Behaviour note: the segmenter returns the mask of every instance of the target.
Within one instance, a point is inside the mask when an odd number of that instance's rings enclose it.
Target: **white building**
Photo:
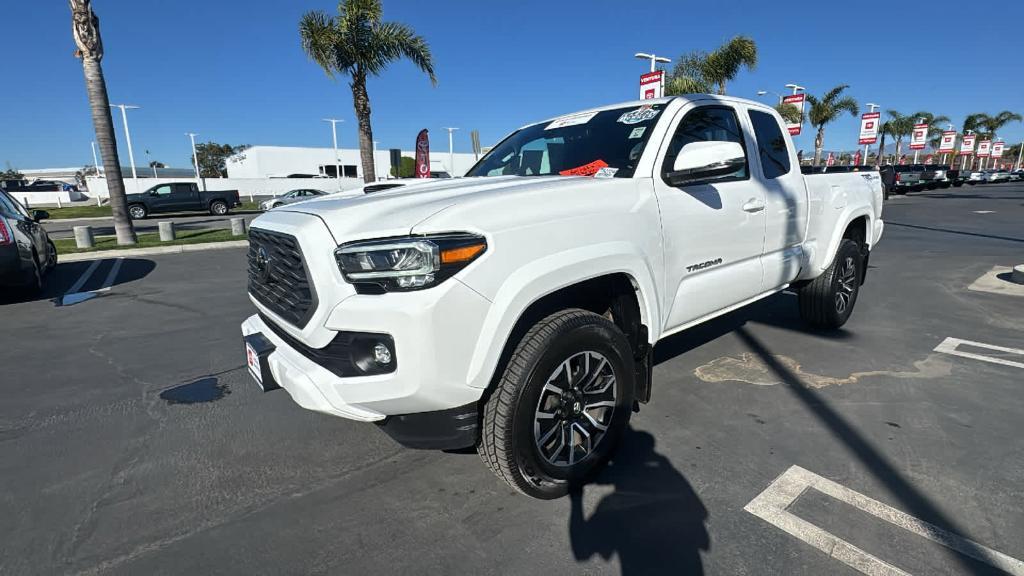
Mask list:
[[[307,147],[253,146],[227,159],[228,178],[274,178],[301,175],[334,177],[336,173],[334,148]],[[430,156],[431,171],[448,172],[451,176],[463,176],[477,161],[472,153],[454,153],[454,166],[451,166],[447,150],[432,149]],[[343,177],[363,178],[359,149],[339,149],[338,153]],[[390,153],[388,149],[378,149],[375,156],[377,178],[386,178],[390,172]],[[410,150],[402,150],[402,155],[415,159],[415,153]]]

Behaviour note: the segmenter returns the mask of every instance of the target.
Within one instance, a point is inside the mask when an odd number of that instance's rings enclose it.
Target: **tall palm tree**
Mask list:
[[[1020,114],[1005,110],[993,116],[982,114],[977,119],[978,124],[984,131],[985,139],[995,140],[998,131],[1011,122],[1024,120]]]
[[[853,98],[841,94],[850,86],[842,84],[825,93],[820,99],[812,94],[807,94],[806,99],[810,104],[808,116],[811,125],[817,128],[817,134],[815,140],[814,166],[819,165],[824,145],[824,136],[825,126],[838,118],[844,111],[855,117],[859,114],[859,106]]]
[[[109,199],[117,241],[119,245],[135,245],[137,241],[132,222],[128,215],[124,184],[121,172],[115,135],[101,62],[104,54],[98,19],[91,7],[91,0],[69,0],[72,17],[72,32],[77,48],[75,54],[82,62],[89,103],[98,145],[103,162]]]
[[[694,93],[708,93],[715,89],[719,95],[725,95],[728,82],[732,81],[743,67],[752,70],[757,66],[758,56],[756,43],[749,37],[738,35],[712,52],[694,51],[682,56],[674,69],[668,87],[669,94]]]
[[[389,64],[402,58],[407,59],[429,76],[432,84],[436,86],[433,58],[428,43],[410,27],[402,23],[382,21],[382,8],[380,0],[340,0],[338,7],[338,17],[332,17],[321,11],[308,12],[300,19],[299,28],[302,47],[309,57],[324,69],[327,75],[332,78],[337,74],[349,77],[355,112],[358,123],[361,161],[365,183],[376,181],[373,157],[373,142],[370,101],[366,86],[366,77],[380,75]]]

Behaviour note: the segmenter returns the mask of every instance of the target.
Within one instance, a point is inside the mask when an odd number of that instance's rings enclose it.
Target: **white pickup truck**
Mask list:
[[[378,425],[401,444],[417,448],[454,449],[476,445],[485,463],[515,489],[538,498],[557,498],[606,463],[633,411],[652,398],[652,348],[660,339],[785,289],[797,290],[801,317],[817,328],[839,328],[850,316],[866,271],[868,256],[883,232],[881,180],[876,171],[802,176],[793,147],[778,113],[760,103],[722,96],[698,95],[620,104],[563,116],[518,129],[494,147],[464,178],[430,181],[354,197],[317,199],[273,210],[251,223],[249,256],[249,294],[258,311],[242,324],[249,369],[265,391],[283,387],[302,408]]]

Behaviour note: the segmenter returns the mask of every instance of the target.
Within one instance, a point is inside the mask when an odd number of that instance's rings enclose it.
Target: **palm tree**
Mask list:
[[[735,78],[743,67],[752,70],[756,67],[758,56],[756,43],[750,37],[738,35],[712,52],[694,51],[682,56],[673,71],[668,87],[668,94],[697,93],[708,93],[717,88],[718,95],[725,95],[727,84]]]
[[[774,106],[775,110],[779,113],[786,122],[794,124],[802,123],[803,119],[803,113],[795,105],[783,103],[780,102]]]
[[[427,42],[410,27],[402,23],[382,21],[382,8],[380,0],[340,0],[338,7],[338,17],[332,17],[321,11],[307,12],[299,22],[299,32],[303,49],[312,60],[322,67],[331,79],[337,74],[349,77],[359,129],[359,142],[364,181],[368,183],[376,180],[373,156],[373,140],[370,101],[366,86],[366,77],[379,75],[391,63],[404,57],[429,76],[432,84],[436,86],[433,58]]]
[[[949,117],[942,115],[935,115],[926,111],[921,111],[914,114],[913,118],[922,119],[929,125],[928,132],[928,143],[932,148],[937,150],[941,142],[943,132],[945,131],[942,125],[950,122]]]
[[[851,97],[841,95],[849,86],[842,84],[825,93],[820,99],[811,94],[807,94],[806,99],[810,104],[810,110],[808,116],[811,125],[817,128],[817,134],[815,140],[814,166],[819,165],[824,145],[824,127],[838,118],[844,111],[855,117],[859,112],[859,108],[855,100]]]
[[[883,126],[887,133],[895,139],[896,143],[894,155],[894,163],[899,164],[903,138],[909,136],[913,133],[913,127],[916,119],[912,116],[904,115],[895,110],[888,110],[887,113],[890,117]]]
[[[116,237],[119,245],[131,245],[137,242],[135,232],[127,211],[124,183],[121,172],[115,135],[101,62],[104,54],[98,19],[91,7],[91,0],[69,0],[72,16],[72,32],[77,48],[75,56],[82,60],[85,82],[97,141],[103,162]]]
[[[986,139],[995,140],[998,130],[1013,121],[1022,121],[1024,118],[1020,114],[1004,110],[996,115],[992,116],[985,114],[980,114],[976,120],[978,124],[984,131],[984,135]]]

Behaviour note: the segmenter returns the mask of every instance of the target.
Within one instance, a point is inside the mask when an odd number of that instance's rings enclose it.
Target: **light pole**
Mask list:
[[[455,177],[454,161],[453,146],[453,132],[460,129],[459,128],[449,127],[443,128],[448,131],[449,139],[449,176]]]
[[[197,155],[195,141],[195,136],[199,135],[196,133],[186,133],[185,135],[190,137],[194,165],[195,175],[197,183],[201,183],[200,169],[199,167]],[[205,191],[205,184],[203,187]]]
[[[961,168],[962,170],[966,170],[968,161],[967,154],[965,154]],[[965,130],[965,136],[973,135],[974,131],[972,130]],[[972,158],[971,163],[973,169],[973,160]],[[972,153],[973,155],[973,148]]]
[[[661,62],[666,64],[671,62],[670,58],[655,56],[657,55],[637,52],[634,57],[638,59],[649,60],[650,62],[650,72],[656,72],[656,63]]]
[[[133,155],[132,145],[126,111],[128,109],[139,109],[140,106],[120,104],[110,104],[110,107],[119,108],[121,112],[126,138],[126,142],[128,149],[130,164],[131,162],[132,176],[133,180],[137,179],[136,167]],[[137,182],[135,184],[137,187]]]
[[[869,113],[874,113],[876,108],[880,108],[880,105],[873,103],[866,103],[865,105],[869,107]],[[868,160],[869,148],[870,144],[864,144],[864,163],[867,164]],[[881,127],[881,122],[878,122],[879,131]],[[881,149],[879,152],[879,158],[881,157],[882,151]],[[880,160],[879,163],[880,166]]]
[[[771,94],[777,97],[779,101],[779,104],[782,104],[783,99],[782,95],[776,92],[769,90],[758,90],[757,93],[758,96],[763,96],[767,94]]]
[[[947,154],[943,152],[942,159],[942,164],[945,165],[947,160]],[[953,130],[953,125],[950,123],[947,124],[947,129],[946,131],[948,132]],[[956,139],[954,135],[954,147],[955,145]],[[941,148],[941,144],[942,140],[940,140],[940,150]]]
[[[344,120],[332,118],[325,118],[321,120],[323,121],[331,123],[332,129],[333,146],[335,159],[336,175],[337,183],[340,190],[341,185],[340,181],[341,175],[340,160],[338,154],[338,143],[336,127],[337,123],[344,122]]]
[[[101,176],[100,166],[99,166],[97,153],[96,150],[95,141],[92,141],[91,144],[92,153],[94,160],[94,166],[97,177]]]
[[[1016,166],[1016,170],[1022,170],[1022,160],[1024,160],[1024,140],[1020,145]]]
[[[805,88],[801,86],[794,84],[786,84],[785,87],[792,90],[792,94],[795,95],[799,93],[800,91],[805,90]]]
[[[378,176],[376,160],[377,148],[380,141],[373,141],[373,161],[374,171],[377,181],[381,180],[380,176]]]

